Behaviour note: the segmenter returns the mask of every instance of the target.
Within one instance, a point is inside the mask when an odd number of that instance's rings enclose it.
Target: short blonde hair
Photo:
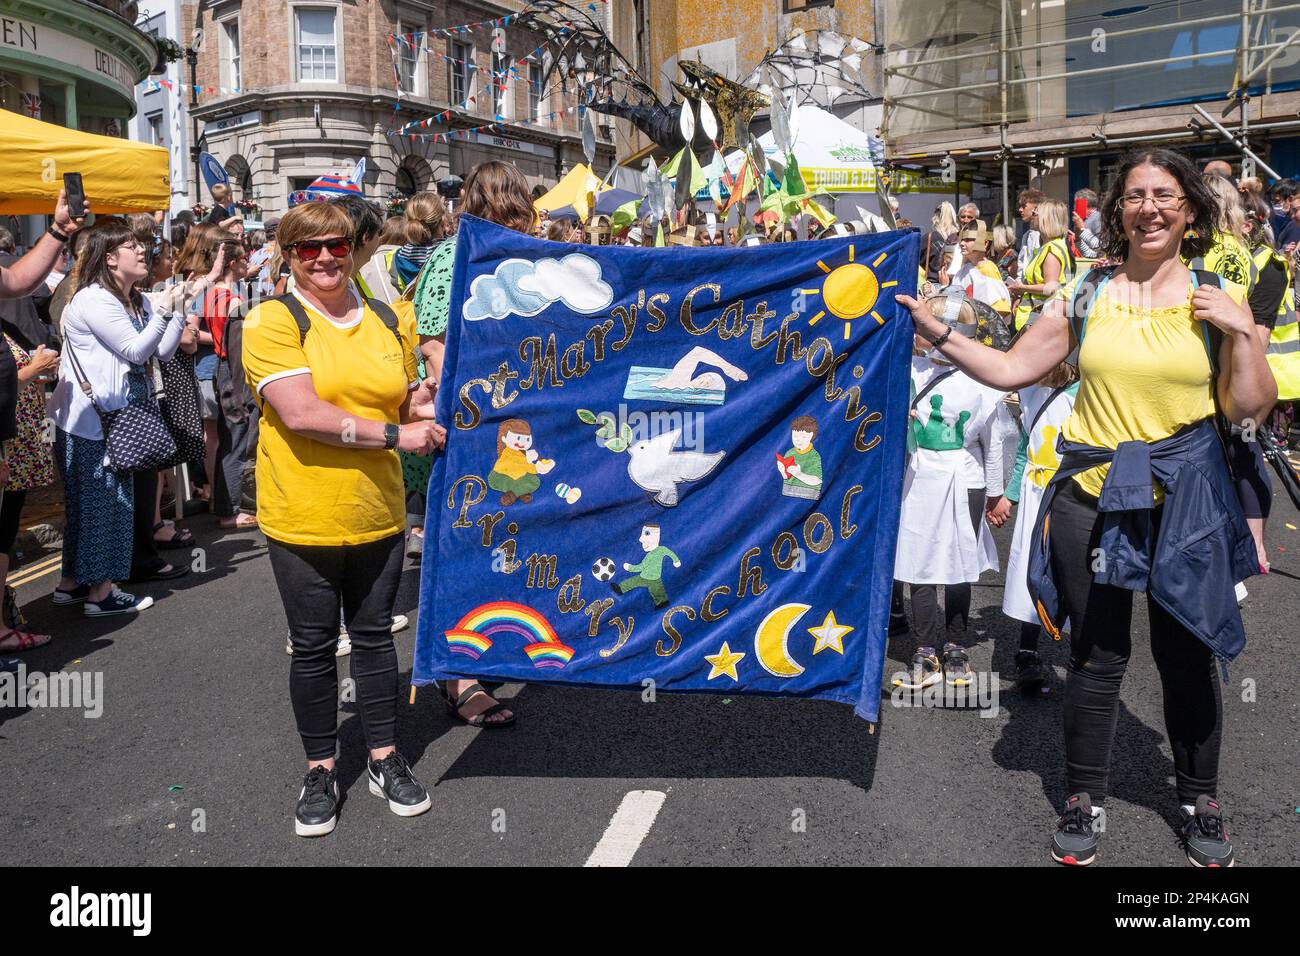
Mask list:
[[[1015,240],[1014,231],[1011,227],[1004,224],[999,224],[993,227],[992,234],[992,250],[995,257],[1014,245]]]
[[[212,185],[211,192],[213,199],[219,203],[223,203],[227,199],[231,197],[230,187],[222,183]]]
[[[1040,203],[1037,208],[1037,228],[1043,243],[1065,236],[1068,230],[1070,221],[1066,204],[1057,200],[1048,199]]]
[[[287,250],[297,242],[320,236],[344,236],[355,240],[352,220],[344,208],[331,203],[314,201],[296,206],[284,215],[277,230],[277,244],[283,250]]]

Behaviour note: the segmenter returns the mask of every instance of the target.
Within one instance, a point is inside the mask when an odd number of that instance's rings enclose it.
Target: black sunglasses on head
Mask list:
[[[293,249],[303,262],[311,262],[318,258],[322,249],[328,250],[331,256],[337,259],[346,258],[352,251],[352,240],[347,237],[333,237],[335,238],[304,240],[294,243],[289,248]]]

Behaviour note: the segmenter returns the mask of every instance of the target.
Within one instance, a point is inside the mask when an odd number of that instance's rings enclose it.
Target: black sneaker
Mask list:
[[[108,595],[100,601],[94,602],[86,600],[83,612],[85,616],[90,617],[111,616],[138,612],[152,607],[154,602],[152,597],[147,596],[138,598],[134,595],[122,591],[114,586]]]
[[[431,799],[426,789],[413,775],[405,759],[396,751],[379,761],[368,759],[367,763],[370,792],[377,796],[386,797],[391,811],[400,816],[415,816],[427,811],[431,806]]]
[[[955,644],[947,644],[944,649],[943,668],[947,684],[954,687],[971,685],[975,680],[969,661],[969,657],[963,648]]]
[[[295,811],[295,831],[298,836],[307,837],[323,836],[333,831],[337,822],[340,797],[336,771],[318,765],[310,769],[305,778]]]
[[[1040,657],[1037,651],[1022,650],[1017,652],[1015,660],[1016,670],[1016,679],[1019,689],[1025,693],[1031,693],[1042,688],[1045,682],[1045,671]]]
[[[88,599],[89,585],[79,585],[72,590],[54,589],[52,597],[52,604],[56,606],[65,606],[85,603]]]
[[[942,680],[942,670],[934,648],[926,646],[918,647],[912,661],[911,671],[895,674],[892,683],[893,687],[905,690],[920,690]]]
[[[1185,808],[1180,809],[1183,817],[1182,839],[1188,860],[1196,867],[1231,867],[1235,865],[1234,853],[1219,803],[1205,794],[1198,797],[1193,813],[1189,814]]]
[[[1063,864],[1077,866],[1088,866],[1096,860],[1099,841],[1099,821],[1092,811],[1090,796],[1086,793],[1073,794],[1067,801],[1065,812],[1059,820],[1052,844],[1052,859]]]

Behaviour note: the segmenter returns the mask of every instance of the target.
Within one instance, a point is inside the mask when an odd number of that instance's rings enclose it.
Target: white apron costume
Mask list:
[[[1001,496],[1015,446],[1016,428],[1003,402],[1006,393],[981,385],[958,370],[943,379],[916,403],[915,415],[923,433],[905,473],[894,579],[913,584],[952,584],[976,581],[985,570],[998,570],[998,559],[991,533],[981,515],[977,530],[972,529],[968,503],[970,490],[983,489],[988,497]],[[951,368],[915,356],[912,361],[913,394],[920,394],[930,380]]]
[[[1060,461],[1056,451],[1057,437],[1073,409],[1077,387],[1058,394],[1039,416],[1043,404],[1053,393],[1053,389],[1036,385],[1020,389],[1022,426],[1027,427],[1038,417],[1026,446],[1026,459],[1020,487],[1020,494],[1007,569],[1002,607],[1005,614],[1014,619],[1031,623],[1040,620],[1027,587],[1028,560],[1031,549],[1031,539],[1046,486],[1059,467]]]

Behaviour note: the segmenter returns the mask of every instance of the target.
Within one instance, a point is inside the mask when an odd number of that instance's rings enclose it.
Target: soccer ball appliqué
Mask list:
[[[596,560],[592,566],[592,574],[598,581],[605,582],[611,580],[617,570],[613,560],[603,557]]]

